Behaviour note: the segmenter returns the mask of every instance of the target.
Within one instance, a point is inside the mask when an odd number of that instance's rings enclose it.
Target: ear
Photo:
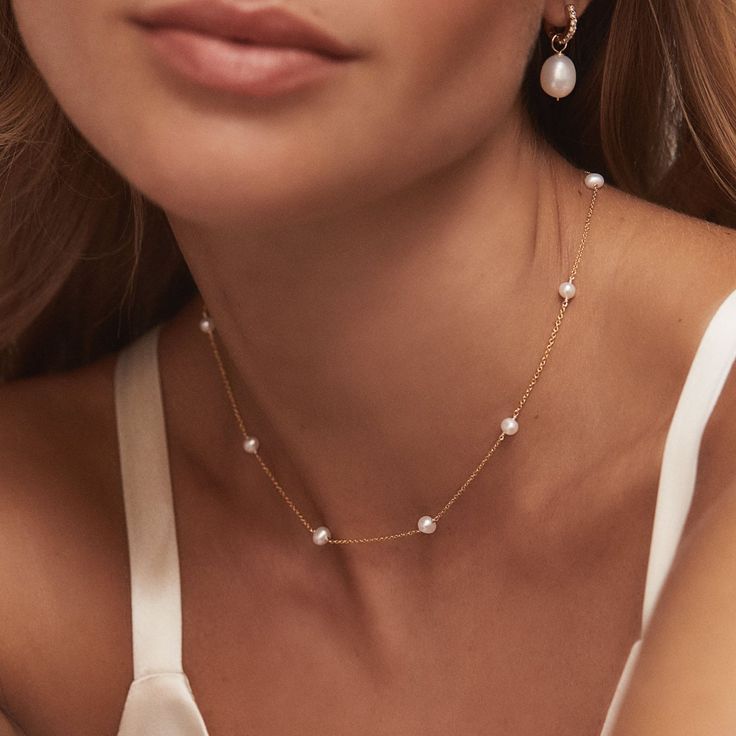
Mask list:
[[[566,28],[568,21],[568,17],[566,9],[566,5],[570,3],[570,0],[544,0],[543,7],[543,19],[544,29],[547,33],[551,33],[557,30]],[[579,0],[571,3],[574,5],[577,17],[580,18],[589,5],[591,0]]]

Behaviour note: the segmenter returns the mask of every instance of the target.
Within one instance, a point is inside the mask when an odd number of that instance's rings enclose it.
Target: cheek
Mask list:
[[[460,0],[450,3],[439,0],[402,0],[394,5],[395,25],[388,29],[386,63],[401,71],[394,80],[405,87],[404,94],[408,99],[422,99],[430,96],[443,97],[454,94],[469,99],[489,99],[503,103],[518,86],[529,48],[541,13],[535,14],[531,3],[496,0]]]
[[[247,101],[227,102],[204,90],[194,95],[161,80],[138,33],[123,17],[130,7],[112,0],[16,0],[16,16],[26,47],[67,115],[93,147],[144,194],[175,216],[203,223],[265,224],[278,215],[312,217],[377,197],[403,186],[467,152],[500,123],[514,100],[541,11],[533,1],[510,3],[497,0],[322,0],[318,14],[328,28],[332,23],[364,43],[370,53],[325,85],[290,103],[252,107]]]
[[[119,55],[115,36],[117,29],[112,21],[118,17],[115,3],[110,0],[12,0],[13,12],[25,47],[53,93],[65,109],[69,108],[76,113],[80,107],[90,102],[95,96],[92,88],[108,79],[111,66],[123,59]]]
[[[395,0],[385,11],[393,15],[394,23],[384,31],[385,53],[375,66],[376,84],[387,101],[385,127],[390,127],[389,117],[404,124],[418,165],[421,158],[439,165],[462,155],[505,121],[519,91],[531,46],[536,35],[541,17],[541,4],[536,2],[507,2],[503,0]]]
[[[133,141],[135,130],[124,126],[132,121],[125,111],[137,108],[139,117],[145,113],[146,99],[141,97],[141,72],[125,38],[123,8],[114,0],[13,0],[13,10],[23,43],[29,55],[62,109],[81,134],[106,158],[117,164],[124,158]]]

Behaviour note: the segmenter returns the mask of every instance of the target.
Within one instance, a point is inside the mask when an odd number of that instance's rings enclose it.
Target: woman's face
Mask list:
[[[202,0],[206,9],[223,4],[244,10],[277,6],[319,27],[355,51],[354,59],[320,64],[323,76],[288,91],[235,91],[211,80],[249,66],[227,40],[201,63],[197,44],[179,55],[180,38],[192,39],[186,32],[152,32],[131,19],[181,4],[181,0],[12,0],[12,6],[26,48],[65,112],[91,145],[131,183],[170,213],[200,223],[268,223],[281,214],[309,217],[381,196],[419,179],[464,155],[510,121],[531,46],[542,22],[543,0],[285,0],[273,3],[250,0]]]

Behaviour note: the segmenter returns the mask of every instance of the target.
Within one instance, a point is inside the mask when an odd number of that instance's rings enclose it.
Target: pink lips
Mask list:
[[[257,9],[247,9],[216,0],[196,0],[162,7],[130,19],[144,31],[152,49],[160,61],[175,73],[199,85],[214,89],[248,96],[267,97],[289,92],[326,76],[348,61],[359,57],[359,52],[311,24],[284,10],[273,6]]]

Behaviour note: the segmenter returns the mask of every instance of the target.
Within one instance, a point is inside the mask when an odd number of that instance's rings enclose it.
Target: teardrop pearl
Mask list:
[[[243,447],[245,451],[250,454],[254,454],[258,451],[259,445],[259,440],[254,436],[250,436],[243,442]]]
[[[315,544],[321,546],[327,544],[329,539],[331,538],[331,534],[330,529],[324,526],[321,526],[314,530],[312,539]]]
[[[576,83],[576,69],[574,63],[566,56],[561,53],[556,53],[549,57],[544,63],[541,68],[540,75],[540,83],[544,91],[553,98],[559,99],[568,95],[573,91]]]
[[[425,515],[420,518],[417,525],[420,532],[427,534],[433,533],[436,529],[436,523],[430,515]]]

